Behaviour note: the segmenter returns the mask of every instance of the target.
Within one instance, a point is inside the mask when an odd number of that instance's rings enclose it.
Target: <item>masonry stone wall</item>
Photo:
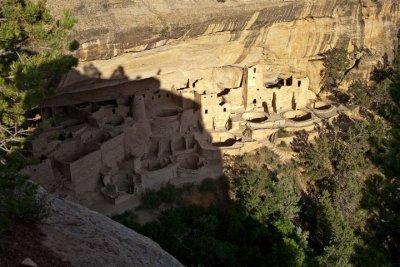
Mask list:
[[[81,97],[67,95],[63,96],[73,104],[66,106],[64,100],[59,97],[55,100],[56,105],[49,109],[44,108],[45,117],[54,115],[59,119],[59,129],[54,132],[62,137],[49,153],[44,154],[51,162],[42,163],[35,171],[42,176],[54,165],[54,174],[72,182],[73,196],[81,199],[90,198],[100,192],[99,187],[106,185],[116,190],[110,192],[105,186],[101,190],[115,204],[125,199],[117,196],[134,193],[131,188],[135,187],[135,193],[140,192],[141,188],[156,188],[167,182],[178,184],[197,181],[207,177],[217,177],[221,174],[222,154],[240,155],[266,145],[279,128],[302,129],[312,127],[319,122],[319,114],[313,116],[310,120],[298,122],[297,118],[285,117],[286,111],[313,112],[309,100],[317,98],[309,89],[309,80],[281,74],[264,75],[262,65],[248,68],[244,68],[242,82],[237,82],[234,88],[225,88],[225,84],[213,80],[199,79],[194,82],[189,82],[186,88],[177,89],[173,86],[171,91],[160,90],[158,81],[153,85],[144,79],[142,86],[134,87],[135,82],[103,87],[98,95],[94,85]],[[49,145],[49,137],[44,134],[33,145],[36,155],[40,146]],[[334,108],[320,111],[328,117],[335,112]],[[131,175],[130,184],[126,180],[127,174]],[[100,184],[101,171],[104,185]],[[78,100],[84,103],[74,103]]]
[[[140,174],[143,188],[152,188],[161,186],[164,183],[166,183],[171,180],[177,175],[176,171],[177,167],[174,165],[170,165],[166,167],[158,170],[150,171],[145,171]]]
[[[101,145],[101,155],[103,164],[107,165],[108,167],[115,168],[117,167],[117,163],[122,162],[125,157],[125,155],[124,134],[123,133],[108,140]]]
[[[86,155],[74,162],[70,162],[71,180],[75,187],[76,192],[80,194],[87,192],[95,192],[96,187],[99,183],[101,167],[102,167],[101,153],[100,149],[90,153]]]
[[[239,88],[235,88],[230,90],[228,95],[227,98],[228,99],[232,109],[235,108],[239,108],[243,107],[243,88],[241,87]]]

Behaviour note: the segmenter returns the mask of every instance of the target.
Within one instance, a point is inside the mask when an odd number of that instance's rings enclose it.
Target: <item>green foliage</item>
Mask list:
[[[347,221],[342,219],[337,209],[332,204],[333,200],[330,198],[330,194],[325,190],[319,200],[319,205],[318,224],[321,241],[324,248],[322,256],[317,257],[317,260],[320,266],[335,266],[339,267],[346,266],[350,266],[350,260],[354,253],[354,248],[358,240],[355,236],[354,230]]]
[[[279,219],[284,219],[293,220],[299,210],[298,203],[300,199],[300,195],[292,177],[288,175],[283,175],[279,179],[275,173],[264,171],[251,171],[236,181],[237,197],[242,205],[249,214],[252,217],[258,221],[263,222],[270,218]]]
[[[305,259],[305,252],[299,239],[294,235],[283,236],[274,226],[268,227],[243,214],[241,206],[232,203],[222,211],[214,207],[206,208],[194,206],[179,207],[162,212],[157,221],[140,226],[131,222],[132,217],[124,219],[113,217],[119,221],[156,241],[167,251],[176,257],[184,264],[190,266],[246,266],[250,263],[256,266],[302,266]],[[121,216],[130,216],[128,213]]]
[[[297,144],[293,145],[299,147],[294,151],[298,151],[298,159],[301,165],[303,165],[307,176],[314,180],[320,180],[328,176],[333,172],[331,163],[329,157],[330,149],[329,138],[326,136],[320,136],[314,144],[308,142],[308,135],[302,135],[299,133],[296,140],[293,141]]]
[[[379,73],[379,79],[371,83],[360,80],[349,86],[353,104],[361,105],[366,114],[364,120],[356,121],[342,114],[330,123],[325,123],[319,130],[319,136],[310,141],[306,131],[296,132],[291,147],[298,155],[295,161],[282,165],[275,154],[267,148],[235,158],[233,164],[229,164],[230,182],[227,194],[232,196],[231,200],[216,207],[205,208],[193,206],[182,206],[171,193],[148,195],[158,207],[162,197],[175,204],[173,208],[162,213],[158,220],[142,226],[137,225],[131,217],[118,220],[155,240],[165,249],[189,266],[369,266],[399,266],[400,238],[400,204],[399,183],[400,160],[400,59],[394,65]],[[326,69],[324,79],[325,89],[336,89],[348,65],[347,52],[343,49],[333,49],[327,52]],[[221,183],[207,179],[200,187],[200,192],[214,193],[221,191]]]
[[[77,59],[70,55],[69,50],[77,49],[77,42],[71,44],[68,38],[68,33],[76,22],[69,11],[65,11],[59,19],[54,19],[45,7],[45,1],[13,0],[3,0],[0,7],[0,162],[1,166],[0,175],[0,228],[4,228],[19,221],[35,222],[47,214],[47,206],[44,198],[37,195],[37,186],[18,174],[19,170],[31,160],[18,151],[23,147],[27,136],[34,130],[30,121],[38,121],[40,116],[33,118],[26,117],[45,97],[50,95],[64,73],[77,64]]]
[[[147,189],[144,193],[141,198],[143,207],[147,209],[154,209],[158,208],[161,204],[165,203],[168,204],[172,204],[180,201],[181,197],[182,190],[177,188],[173,185],[169,183],[165,184],[167,185],[162,186],[159,190],[155,191],[156,190]]]
[[[361,266],[400,266],[400,261],[398,257],[400,250],[400,235],[398,230],[400,227],[400,196],[399,192],[400,184],[400,114],[400,66],[399,56],[398,54],[392,66],[382,66],[381,79],[376,79],[375,88],[381,88],[385,93],[385,104],[381,106],[377,112],[383,116],[384,120],[380,118],[371,121],[376,125],[371,135],[370,141],[372,146],[373,156],[372,158],[377,166],[382,170],[382,173],[369,176],[366,182],[361,203],[362,207],[368,212],[368,220],[362,235],[364,242],[358,248],[357,263]]]
[[[357,105],[368,108],[371,102],[371,99],[369,93],[368,95],[369,87],[369,86],[366,81],[362,80],[358,80],[354,82],[349,86],[349,91],[347,91],[353,95],[352,102]]]
[[[310,193],[311,201],[305,208],[309,209],[315,209],[315,211],[302,214],[304,220],[314,222],[314,227],[310,228],[310,240],[313,250],[317,253],[315,261],[318,266],[350,266],[356,253],[355,248],[361,242],[355,234],[365,222],[365,216],[360,210],[360,205],[363,174],[369,169],[365,159],[368,151],[370,150],[369,141],[370,134],[373,128],[369,123],[353,121],[344,116],[340,116],[333,124],[326,124],[320,131],[319,135],[312,143],[308,143],[304,140],[298,141],[304,149],[298,150],[298,162],[303,170],[303,174],[313,187]]]
[[[49,96],[63,74],[77,64],[77,59],[67,53],[71,47],[77,49],[77,41],[71,43],[67,38],[69,32],[77,21],[72,16],[70,11],[65,11],[59,20],[54,19],[46,8],[44,1],[32,2],[28,0],[7,0],[2,2],[0,10],[0,113],[1,125],[0,129],[1,149],[8,154],[13,148],[14,144],[23,141],[24,137],[29,131],[19,129],[24,123],[26,113],[36,106],[45,96]]]
[[[243,168],[243,174],[235,180],[233,186],[235,190],[235,201],[220,202],[218,207],[213,206],[206,208],[194,206],[185,206],[179,203],[173,208],[162,212],[158,220],[141,226],[136,225],[134,215],[127,213],[113,218],[158,242],[162,247],[176,257],[184,264],[190,266],[246,266],[250,264],[256,266],[303,266],[306,260],[307,234],[297,224],[299,208],[300,192],[295,181],[296,166],[281,166],[274,172],[264,168],[257,170],[251,170],[246,164],[240,163]],[[215,193],[226,189],[222,179],[214,180],[209,179],[204,181],[199,187],[200,192]],[[260,150],[258,155],[263,158],[269,150]]]
[[[137,215],[133,212],[128,210],[121,214],[112,216],[112,219],[132,229],[137,230],[135,229],[140,229],[140,224],[137,223]]]
[[[167,38],[168,36],[169,38],[170,32],[170,28],[167,26],[163,27],[160,31],[160,33],[161,37]]]
[[[287,145],[286,142],[282,140],[277,146],[280,147],[284,148],[288,146]]]
[[[238,158],[238,160],[237,164],[242,166],[242,169],[263,170],[261,169],[275,169],[279,164],[280,163],[278,159],[279,157],[274,152],[269,149],[265,147],[258,150],[253,154],[246,154],[241,157]]]
[[[48,206],[46,198],[37,194],[37,185],[30,182],[27,178],[20,175],[15,172],[7,172],[0,172],[0,232],[6,229],[14,223],[20,221],[31,223],[38,221],[48,214]]]
[[[323,80],[323,90],[330,90],[337,89],[343,77],[346,70],[350,67],[350,63],[348,57],[348,53],[346,49],[342,48],[334,48],[329,50],[324,53],[325,57],[324,64],[325,69],[322,74]]]
[[[383,266],[398,266],[400,262],[398,258],[398,253],[400,250],[400,235],[398,230],[400,226],[400,216],[399,210],[400,196],[399,192],[400,184],[399,179],[389,179],[381,175],[374,175],[367,180],[366,185],[361,203],[362,207],[371,212],[368,219],[367,230],[363,236],[365,243],[359,249],[359,255],[358,259],[361,265],[368,266],[376,266],[376,262]]]
[[[277,131],[277,136],[278,138],[282,138],[290,136],[290,132],[289,132],[283,128],[279,128],[278,133]]]
[[[378,84],[373,84],[369,85],[366,80],[358,80],[352,83],[349,88],[348,92],[352,94],[352,98],[351,102],[364,108],[373,110],[381,114],[387,113],[391,111],[391,107],[390,86],[391,83],[389,79],[385,79]]]
[[[204,180],[203,180],[199,187],[199,191],[202,192],[216,193],[218,190],[220,185],[220,181],[215,179],[208,178]]]

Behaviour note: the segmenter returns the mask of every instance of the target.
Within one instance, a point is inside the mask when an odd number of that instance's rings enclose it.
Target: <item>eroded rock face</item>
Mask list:
[[[83,60],[109,59],[128,52],[136,52],[106,62],[95,62],[105,78],[121,64],[128,74],[149,77],[161,70],[163,74],[184,70],[188,72],[198,69],[235,64],[244,65],[261,64],[270,64],[272,70],[298,72],[311,78],[311,88],[318,88],[320,72],[322,65],[319,55],[328,49],[337,46],[347,47],[351,51],[363,48],[370,48],[378,60],[386,52],[389,56],[393,54],[394,43],[400,27],[400,4],[398,0],[298,0],[294,1],[270,0],[228,0],[224,3],[220,3],[215,0],[194,1],[158,0],[127,1],[111,0],[107,1],[93,0],[82,2],[77,0],[61,1],[47,1],[50,8],[57,12],[64,8],[69,8],[80,19],[73,35],[82,43],[78,55]],[[360,69],[358,76],[365,76],[377,60],[368,60]]]
[[[95,267],[102,266],[182,266],[177,260],[166,252],[157,244],[153,241],[133,231],[103,215],[92,211],[84,207],[52,195],[48,195],[51,206],[51,211],[50,216],[43,221],[39,226],[41,230],[45,235],[43,245],[74,266],[91,266]]]

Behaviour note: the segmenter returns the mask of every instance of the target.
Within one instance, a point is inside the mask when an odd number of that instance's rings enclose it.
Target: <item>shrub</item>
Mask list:
[[[167,185],[162,186],[159,190],[155,191],[156,190],[147,189],[142,196],[141,200],[142,200],[143,207],[149,209],[155,209],[159,207],[160,205],[164,203],[171,204],[178,202],[181,200],[181,192],[183,191],[177,188],[173,185],[169,183],[165,184]]]
[[[284,128],[280,128],[277,133],[277,137],[280,138],[282,138],[290,136],[290,133],[286,130]]]
[[[287,147],[287,146],[286,142],[282,140],[278,145],[278,147]]]
[[[162,202],[158,194],[158,192],[150,189],[147,189],[143,194],[141,199],[142,201],[143,207],[149,209],[154,209],[159,207],[162,203]]]
[[[199,187],[199,191],[202,192],[208,192],[212,193],[217,191],[218,189],[218,181],[210,178],[206,178],[208,179],[203,180]]]
[[[325,56],[324,65],[325,69],[322,74],[323,78],[323,90],[333,90],[337,88],[343,78],[345,71],[349,68],[350,62],[348,58],[348,53],[346,49],[342,48],[334,48],[325,52]]]
[[[248,153],[241,157],[239,161],[244,164],[249,168],[253,170],[258,170],[266,168],[274,168],[280,163],[279,160],[279,156],[275,153],[266,147],[257,150],[255,154],[252,154]]]
[[[180,190],[173,185],[169,183],[168,182],[165,186],[161,187],[158,193],[160,200],[164,203],[170,204],[176,202],[180,197]]]
[[[46,197],[37,193],[38,185],[31,182],[25,177],[20,175],[17,173],[0,173],[0,231],[7,229],[12,224],[19,221],[30,222],[35,222],[39,221],[48,215],[48,203]]]
[[[140,224],[137,223],[137,215],[131,211],[125,211],[124,213],[112,216],[111,218],[116,221],[128,227],[129,228],[136,230],[140,228]]]
[[[167,26],[163,27],[160,31],[160,33],[161,37],[165,37],[165,38],[169,36],[170,34],[170,28]]]

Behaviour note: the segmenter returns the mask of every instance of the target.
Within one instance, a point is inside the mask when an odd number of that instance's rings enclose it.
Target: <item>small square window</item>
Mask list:
[[[208,114],[208,110],[206,108],[205,113],[206,114]]]

